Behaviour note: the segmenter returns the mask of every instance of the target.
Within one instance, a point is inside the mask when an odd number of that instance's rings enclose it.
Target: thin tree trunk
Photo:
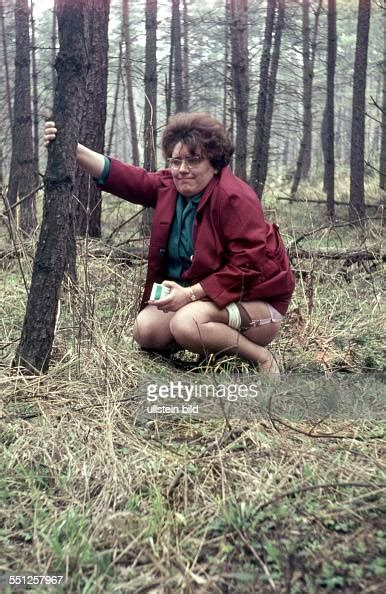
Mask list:
[[[108,156],[111,152],[117,115],[118,101],[119,96],[120,84],[122,73],[122,65],[123,43],[123,30],[122,28],[121,38],[119,46],[119,53],[117,69],[117,73],[115,87],[114,99],[112,115],[111,120],[111,125],[109,134],[109,138],[107,148],[107,152]]]
[[[380,188],[385,192],[385,196],[383,198],[384,203],[386,204],[386,0],[383,1],[383,39],[384,43],[383,50],[383,96],[382,103],[381,122],[382,120],[381,129],[381,141],[380,164],[379,168],[380,172],[380,181],[379,179]]]
[[[52,79],[52,87],[51,85],[53,95],[52,97],[54,102],[55,91],[57,79],[57,75],[55,67],[55,64],[57,52],[56,45],[57,47],[57,23],[56,4],[57,0],[54,0],[52,11],[52,18],[51,41],[51,63],[52,67],[51,71]]]
[[[247,175],[246,169],[248,124],[249,75],[248,60],[248,0],[231,0],[231,36],[232,58],[232,76],[234,88],[236,123],[235,158],[235,174],[245,180]]]
[[[91,11],[89,37],[89,42],[92,54],[91,66],[87,78],[87,91],[84,112],[81,125],[80,142],[91,149],[99,153],[104,153],[104,145],[107,97],[108,30],[109,10],[109,0],[90,0]],[[77,197],[76,206],[76,230],[80,236],[101,237],[101,189],[91,181],[90,175],[78,166],[76,178],[75,196]]]
[[[179,112],[183,111],[185,106],[184,102],[183,93],[182,61],[181,30],[180,0],[172,0],[172,8],[173,16],[172,21],[171,42],[173,50],[174,60],[174,73],[173,71],[174,87],[175,111]]]
[[[342,110],[340,106],[340,101],[338,93],[336,93],[335,100],[335,110],[337,115],[336,120],[335,146],[335,162],[341,165],[342,159],[342,140],[343,142],[342,135]],[[339,106],[336,110],[336,105],[337,103]]]
[[[146,33],[145,64],[144,83],[145,93],[144,116],[144,167],[149,171],[156,171],[156,140],[157,118],[157,60],[156,56],[157,46],[157,0],[146,0]]]
[[[32,128],[30,68],[29,19],[30,14],[27,0],[17,0],[15,4],[15,23],[16,39],[14,105],[14,116],[12,128],[12,148],[11,167],[8,192],[8,201],[11,206],[24,196],[30,196],[21,202],[20,209],[20,229],[28,235],[34,230],[37,224],[36,217],[35,195],[38,184],[38,173],[35,168],[35,161],[33,153]]]
[[[260,65],[260,74],[258,100],[255,121],[255,129],[253,153],[251,164],[250,184],[260,197],[263,188],[262,179],[262,170],[261,172],[263,150],[266,144],[266,130],[265,121],[268,97],[269,75],[271,55],[271,50],[275,16],[276,0],[272,0],[271,2],[267,2],[267,8],[264,39]]]
[[[230,5],[229,0],[225,0],[225,13],[224,36],[224,58],[223,81],[223,114],[222,121],[224,129],[227,129],[228,123],[228,99],[229,77],[229,70],[231,67],[229,63],[229,56],[230,34],[229,36],[230,28]]]
[[[1,33],[2,37],[3,60],[5,75],[6,91],[7,105],[9,124],[10,129],[13,121],[12,108],[11,90],[9,70],[8,53],[8,49],[6,37],[5,17],[4,10],[4,0],[0,0]]]
[[[183,72],[182,76],[183,80],[183,111],[188,111],[189,109],[190,96],[189,73],[189,34],[188,11],[188,0],[183,0],[183,53],[182,68]]]
[[[369,27],[370,23],[371,0],[359,0],[356,44],[354,68],[353,99],[351,139],[350,186],[350,204],[349,208],[350,220],[356,222],[365,215],[364,186],[364,155],[365,121],[366,81]]]
[[[167,122],[171,114],[172,108],[172,91],[173,73],[174,51],[172,40],[173,22],[173,14],[172,16],[171,22],[170,43],[170,47],[168,67],[168,74],[165,73],[165,81],[164,88],[166,107],[166,120]]]
[[[275,98],[275,94],[279,62],[282,33],[284,28],[285,16],[285,0],[277,0],[277,15],[275,25],[275,36],[269,75],[268,88],[268,98],[266,110],[265,125],[265,143],[262,149],[261,157],[262,161],[260,170],[261,174],[259,195],[262,197],[268,170],[269,152],[270,136]]]
[[[50,361],[54,335],[60,288],[66,265],[70,213],[69,202],[73,190],[76,159],[76,150],[86,93],[86,79],[91,53],[88,43],[88,24],[90,5],[89,0],[79,0],[76,4],[71,0],[57,0],[57,9],[60,45],[60,49],[56,64],[58,75],[58,82],[55,93],[54,110],[55,121],[61,133],[48,149],[48,161],[45,179],[45,193],[42,225],[33,267],[31,283],[20,343],[17,349],[14,364],[22,366],[35,373],[47,371]]]
[[[137,166],[140,164],[139,154],[138,139],[136,118],[134,101],[132,75],[131,50],[130,31],[129,8],[129,0],[122,0],[123,28],[124,34],[125,54],[126,88],[129,114],[131,141],[132,157],[132,163]]]
[[[146,40],[145,53],[145,67],[144,80],[145,94],[144,117],[144,168],[149,171],[156,171],[156,140],[157,118],[157,60],[156,56],[157,46],[157,0],[146,0],[145,15]],[[142,235],[146,236],[150,234],[152,218],[152,209],[146,209],[143,214],[142,221]]]
[[[36,42],[35,29],[34,6],[34,2],[31,0],[31,37],[32,45],[31,49],[32,63],[32,72],[33,94],[33,130],[34,148],[35,168],[36,172],[39,172],[39,118],[38,95],[38,75],[36,61]]]
[[[302,8],[303,12],[302,28],[303,34],[303,116],[302,137],[297,162],[296,169],[291,189],[291,196],[295,196],[297,192],[300,180],[308,177],[311,167],[312,143],[312,97],[313,87],[314,67],[319,20],[322,4],[322,0],[319,1],[315,14],[315,19],[312,40],[310,40],[309,17],[310,0],[303,0]]]
[[[334,117],[335,74],[336,56],[337,52],[336,21],[336,0],[328,0],[328,37],[327,60],[327,89],[326,112],[326,145],[325,168],[325,182],[327,198],[327,216],[332,219],[335,215],[335,166],[334,143],[335,136]]]

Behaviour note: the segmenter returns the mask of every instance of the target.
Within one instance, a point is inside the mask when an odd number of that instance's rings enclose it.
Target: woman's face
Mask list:
[[[182,159],[181,165],[177,168],[171,166],[170,168],[177,191],[185,197],[191,197],[202,191],[208,184],[217,172],[213,167],[208,159],[204,158],[196,163],[188,164],[184,159],[187,157],[200,156],[202,155],[193,155],[186,146],[180,142],[174,146],[172,154],[172,159]]]

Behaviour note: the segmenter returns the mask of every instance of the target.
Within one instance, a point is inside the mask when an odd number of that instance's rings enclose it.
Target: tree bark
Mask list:
[[[60,133],[48,150],[48,160],[45,178],[45,191],[42,226],[34,262],[31,283],[20,343],[17,349],[14,364],[23,366],[29,371],[35,373],[47,371],[51,356],[60,288],[66,266],[70,211],[69,202],[73,191],[76,160],[76,149],[84,106],[86,93],[86,79],[91,55],[87,33],[90,15],[90,0],[78,0],[76,4],[71,0],[57,0],[57,8],[60,49],[55,65],[58,75],[54,106],[54,118]]]
[[[222,120],[223,126],[227,131],[228,125],[228,113],[229,109],[228,105],[229,101],[229,84],[231,81],[231,64],[229,63],[230,47],[230,0],[225,0],[225,12],[224,35],[224,58],[223,81],[223,109]],[[232,93],[232,88],[230,90]]]
[[[118,104],[120,85],[121,78],[122,74],[122,65],[123,43],[123,29],[122,29],[120,42],[119,47],[119,55],[118,60],[116,80],[115,84],[114,99],[113,108],[111,120],[111,125],[109,133],[109,138],[107,148],[107,152],[108,156],[111,153],[115,127],[116,123],[116,120]]]
[[[172,107],[172,90],[173,68],[173,45],[172,41],[173,23],[173,13],[172,15],[171,23],[170,40],[170,48],[168,66],[168,73],[165,73],[165,80],[164,89],[166,108],[166,123],[171,115]]]
[[[174,86],[175,112],[179,112],[184,111],[185,107],[183,86],[182,65],[181,27],[180,0],[172,0],[172,12],[173,16],[172,19],[171,42],[172,47],[171,50],[173,52],[174,60],[174,68],[173,72]]]
[[[89,37],[88,45],[92,54],[91,64],[87,79],[87,89],[85,105],[81,127],[80,140],[82,144],[99,153],[104,153],[107,95],[108,32],[109,8],[109,0],[90,0],[91,13],[88,33]],[[89,174],[78,166],[74,194],[76,198],[75,216],[77,233],[81,236],[101,237],[101,190],[91,179]]]
[[[183,111],[188,111],[189,109],[190,96],[189,73],[189,34],[188,11],[188,0],[183,0],[183,52],[182,61],[183,103]]]
[[[248,54],[248,0],[231,0],[230,4],[231,10],[231,37],[232,59],[232,74],[235,102],[236,124],[235,155],[235,174],[245,180],[247,175],[246,169],[247,153],[248,117],[249,81]]]
[[[129,114],[131,141],[132,159],[132,163],[138,167],[140,163],[137,128],[132,79],[131,47],[130,34],[129,5],[129,0],[122,0],[123,28],[124,35],[125,55],[126,88]]]
[[[312,97],[312,83],[313,73],[311,69],[310,46],[310,25],[309,18],[310,0],[303,0],[303,20],[302,24],[303,40],[303,144],[302,175],[303,179],[308,177],[311,165],[311,149],[312,129],[311,125],[312,119],[311,103]]]
[[[262,157],[267,140],[266,137],[266,114],[268,97],[269,75],[271,56],[271,50],[275,16],[276,0],[272,0],[271,2],[267,2],[267,8],[264,39],[260,64],[260,70],[259,89],[257,107],[255,121],[255,127],[253,153],[251,164],[250,184],[260,197],[263,189],[261,166],[262,168]]]
[[[6,90],[7,106],[9,123],[9,127],[11,128],[13,119],[12,110],[11,87],[10,82],[9,68],[8,53],[8,49],[6,35],[5,19],[4,8],[4,0],[0,0],[0,8],[1,28],[2,42],[3,56],[5,75]]]
[[[156,161],[156,140],[157,118],[157,61],[156,57],[157,43],[157,0],[146,0],[145,15],[146,40],[145,53],[145,67],[144,80],[145,94],[144,117],[144,168],[149,171],[155,171],[157,166]],[[150,234],[152,218],[152,209],[145,209],[142,219],[142,235],[146,236]]]
[[[327,59],[327,82],[326,115],[326,143],[325,166],[325,185],[327,197],[327,214],[330,219],[334,218],[335,214],[335,164],[334,143],[335,133],[334,120],[335,72],[337,48],[336,25],[336,0],[328,0],[328,36]]]
[[[350,219],[353,223],[364,217],[365,212],[364,203],[364,155],[365,121],[366,81],[369,31],[371,4],[371,0],[359,0],[358,14],[356,47],[355,52],[352,113],[350,179],[350,204],[349,209]]]
[[[52,104],[53,106],[57,79],[57,75],[55,67],[56,56],[57,52],[56,45],[57,47],[57,23],[56,4],[56,0],[54,0],[52,11],[52,18],[51,41],[51,62],[52,68],[51,72],[52,78],[52,82],[51,86],[52,90]]]
[[[302,135],[294,178],[291,189],[291,196],[295,196],[297,192],[300,180],[308,178],[311,167],[312,143],[312,101],[314,68],[319,20],[323,0],[319,0],[315,15],[314,27],[311,41],[310,35],[309,16],[310,0],[303,0],[302,9],[303,16],[302,21],[303,55],[303,112]]]
[[[386,0],[384,0],[383,5],[383,79],[383,93],[381,117],[381,141],[380,164],[379,168],[380,172],[380,188],[386,193]],[[386,205],[386,194],[383,199]]]
[[[146,0],[146,8],[145,21],[146,33],[144,85],[145,89],[144,120],[144,167],[149,171],[156,171],[156,140],[157,118],[157,60],[156,56],[157,46],[157,0]]]
[[[32,65],[33,100],[33,130],[34,150],[35,168],[36,172],[39,172],[39,117],[38,94],[38,76],[36,60],[36,40],[35,29],[34,6],[34,2],[31,0],[31,37],[32,45],[31,49]]]
[[[268,81],[266,114],[264,123],[265,127],[264,135],[265,139],[261,154],[260,179],[260,188],[259,192],[260,198],[262,197],[268,170],[269,152],[270,138],[276,87],[278,67],[279,63],[282,33],[284,28],[285,16],[285,0],[277,0],[277,13],[275,25],[275,36],[272,54],[269,77]]]
[[[19,224],[22,231],[28,235],[36,228],[36,220],[35,191],[38,186],[38,173],[35,167],[35,161],[33,153],[32,126],[31,101],[29,24],[29,9],[27,0],[16,0],[15,7],[15,21],[16,43],[15,68],[14,107],[12,130],[12,146],[11,167],[8,192],[8,202],[11,206],[26,195],[30,196],[20,204],[20,213]]]

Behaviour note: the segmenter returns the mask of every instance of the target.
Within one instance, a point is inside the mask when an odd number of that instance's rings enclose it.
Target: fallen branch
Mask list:
[[[291,258],[302,258],[311,259],[316,258],[338,260],[345,260],[347,264],[352,264],[364,261],[379,261],[386,262],[386,253],[382,254],[381,253],[371,252],[367,250],[347,251],[309,251],[302,248],[292,246],[287,250]]]
[[[333,222],[329,222],[309,231],[304,233],[297,238],[293,241],[291,243],[288,247],[288,249],[297,244],[304,239],[310,236],[314,235],[320,231],[327,229],[332,230],[334,229],[353,225],[354,224],[350,221]],[[363,217],[360,221],[375,220],[379,220],[379,217]]]
[[[327,202],[322,200],[315,199],[309,198],[311,199],[301,199],[293,197],[282,196],[278,196],[277,199],[291,202],[307,204],[309,203],[318,204],[325,206],[327,206]],[[351,205],[347,202],[339,201],[334,201],[334,205],[343,206],[349,207]],[[377,209],[381,205],[371,204],[364,204],[364,208],[373,208]]]

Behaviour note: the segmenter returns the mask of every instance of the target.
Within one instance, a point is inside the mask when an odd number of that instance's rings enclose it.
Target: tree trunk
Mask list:
[[[268,170],[269,152],[270,137],[273,113],[278,68],[279,64],[280,51],[282,34],[284,28],[285,16],[285,0],[277,0],[277,15],[275,25],[275,37],[272,55],[268,84],[268,92],[265,121],[265,130],[264,132],[265,142],[262,148],[261,156],[260,179],[260,185],[259,196],[262,197]]]
[[[108,156],[111,153],[115,127],[116,123],[116,120],[118,104],[120,84],[122,73],[122,65],[123,43],[123,30],[122,28],[121,38],[119,46],[119,55],[118,59],[117,72],[115,86],[114,99],[112,115],[111,120],[111,125],[109,134],[109,138],[107,148],[107,152]]]
[[[311,165],[311,148],[312,129],[311,125],[312,115],[311,107],[312,91],[312,83],[313,73],[311,69],[310,48],[310,27],[309,16],[310,0],[303,0],[303,20],[302,24],[303,40],[303,141],[302,170],[301,172],[303,179],[308,177]]]
[[[166,120],[167,122],[171,114],[172,106],[172,88],[173,66],[173,51],[172,38],[173,22],[171,25],[170,43],[170,47],[168,69],[168,74],[165,73],[165,81],[164,88],[166,108]]]
[[[276,0],[267,3],[267,8],[264,39],[260,64],[260,74],[258,100],[255,121],[255,129],[253,153],[251,164],[250,184],[260,197],[263,188],[261,167],[262,165],[262,156],[267,140],[265,122],[268,97],[269,75],[273,32],[275,16]]]
[[[381,128],[381,141],[380,164],[379,168],[380,172],[380,188],[386,193],[386,0],[384,0],[383,11],[383,35],[384,39],[383,54],[383,94],[381,118],[382,123]],[[386,195],[384,197],[384,201],[386,204]]]
[[[224,53],[223,86],[223,114],[222,120],[223,126],[227,131],[228,125],[228,112],[229,86],[229,82],[231,82],[231,66],[229,62],[230,30],[230,22],[231,18],[230,11],[230,0],[225,0],[225,13],[224,36]],[[230,88],[231,93],[233,88]]]
[[[146,9],[145,20],[146,34],[144,83],[145,91],[144,120],[144,168],[149,171],[156,171],[156,140],[157,118],[157,61],[156,57],[157,43],[157,0],[146,0]],[[142,221],[142,235],[146,236],[150,234],[152,218],[152,209],[146,209],[143,214]]]
[[[39,118],[38,93],[38,76],[36,60],[36,42],[35,29],[34,6],[34,2],[31,0],[31,37],[32,45],[31,49],[32,63],[32,72],[33,94],[33,128],[34,150],[35,168],[36,172],[39,172]]]
[[[184,101],[182,69],[182,57],[181,34],[181,23],[180,4],[180,0],[172,0],[172,19],[171,42],[172,47],[171,50],[173,52],[174,60],[174,69],[173,73],[174,87],[175,111],[178,112],[184,111],[185,106]]]
[[[8,55],[8,50],[6,36],[5,18],[4,9],[4,0],[0,0],[0,7],[1,29],[2,41],[3,57],[3,61],[5,73],[6,92],[9,126],[11,129],[13,120],[12,109],[11,89],[10,80],[9,70]]]
[[[355,54],[353,92],[352,127],[351,131],[350,196],[350,204],[349,208],[350,218],[353,222],[357,222],[365,215],[364,186],[364,154],[365,120],[366,77],[367,67],[368,43],[371,5],[371,0],[359,0],[356,47]]]
[[[319,20],[322,4],[322,0],[319,0],[315,15],[315,19],[312,40],[310,38],[309,16],[310,0],[303,0],[302,9],[303,14],[302,25],[303,51],[303,115],[302,136],[295,173],[291,189],[291,196],[295,196],[297,192],[300,180],[308,178],[311,167],[312,143],[312,100],[314,68]]]
[[[157,44],[157,0],[146,0],[146,32],[145,65],[144,82],[145,94],[144,117],[144,168],[150,171],[156,171],[156,140],[157,118],[157,60],[156,56]]]
[[[57,44],[57,23],[56,4],[56,0],[54,0],[52,11],[52,18],[51,41],[51,62],[52,68],[51,72],[52,76],[52,87],[51,85],[53,95],[52,96],[53,102],[52,100],[52,105],[53,105],[55,93],[57,79],[57,75],[55,67],[56,56],[57,52],[56,48]]]
[[[20,203],[20,229],[28,235],[36,228],[36,220],[35,191],[38,186],[38,173],[35,168],[35,161],[33,153],[32,128],[31,99],[29,26],[29,10],[27,0],[17,0],[15,4],[15,24],[16,40],[14,106],[12,133],[12,146],[11,167],[8,192],[8,202],[12,207],[19,199],[29,196]]]
[[[188,12],[188,0],[183,0],[183,55],[182,66],[183,74],[182,72],[183,86],[183,111],[188,111],[189,109],[190,94],[189,75],[189,35]]]
[[[80,142],[91,149],[99,153],[104,153],[104,144],[106,117],[107,91],[108,34],[109,6],[109,0],[90,0],[91,13],[88,43],[92,53],[91,66],[88,73],[86,98],[80,133]],[[76,196],[76,229],[79,236],[101,237],[101,190],[91,179],[89,174],[78,166],[76,177],[76,183],[74,195]]]
[[[248,56],[248,0],[231,0],[231,36],[232,58],[232,74],[235,102],[236,124],[235,157],[235,174],[245,180],[247,175],[246,168],[247,151],[248,117],[249,81]]]
[[[123,27],[125,50],[125,61],[126,83],[127,96],[129,115],[131,140],[132,158],[132,163],[138,167],[140,162],[139,156],[138,137],[133,90],[132,73],[130,32],[129,9],[129,0],[122,0]]]
[[[37,373],[47,371],[51,356],[60,288],[66,266],[70,211],[69,202],[73,190],[76,160],[75,156],[86,95],[86,79],[92,50],[88,45],[88,30],[90,14],[90,0],[78,0],[76,4],[71,0],[57,0],[57,8],[60,48],[55,66],[59,77],[55,93],[54,110],[55,121],[61,133],[48,149],[48,161],[45,179],[45,191],[42,226],[34,262],[30,289],[20,342],[16,352],[14,365],[21,365],[31,372]]]
[[[327,198],[327,214],[330,219],[333,219],[335,215],[335,166],[334,143],[335,134],[334,121],[335,70],[337,49],[336,24],[336,0],[328,0],[328,35],[327,58],[327,80],[326,117],[326,144],[325,167],[325,183]]]

